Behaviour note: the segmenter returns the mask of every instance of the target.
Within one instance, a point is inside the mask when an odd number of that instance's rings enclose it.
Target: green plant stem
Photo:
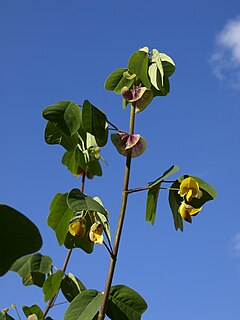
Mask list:
[[[151,190],[149,189],[154,189],[155,187],[144,186],[144,187],[137,188],[131,189],[126,191],[127,194],[128,192],[128,194],[137,192]],[[159,189],[164,190],[180,191],[179,190],[179,188],[171,188],[163,187],[159,187]]]
[[[48,303],[45,309],[43,314],[43,318],[45,318],[49,311],[55,304],[55,302],[59,293],[60,289],[55,293],[55,294],[51,300]],[[72,249],[69,249],[67,252],[63,265],[62,270],[65,273],[70,257],[72,253]],[[82,178],[80,191],[83,193],[85,184],[85,174],[83,174]]]
[[[110,262],[108,274],[105,287],[104,294],[103,302],[100,309],[99,314],[97,320],[104,320],[107,308],[108,299],[112,282],[116,264],[118,252],[122,231],[125,215],[127,203],[128,195],[127,191],[129,183],[130,176],[131,162],[131,149],[129,149],[127,155],[125,169],[123,188],[122,195],[122,199],[119,217],[117,229],[112,254],[110,258]],[[135,112],[135,108],[131,105],[130,121],[129,130],[129,134],[133,134],[134,132]]]

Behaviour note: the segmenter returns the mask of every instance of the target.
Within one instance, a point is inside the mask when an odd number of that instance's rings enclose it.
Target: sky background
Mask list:
[[[109,120],[124,130],[128,129],[129,107],[124,112],[121,107],[121,97],[103,88],[105,79],[114,69],[127,66],[130,55],[143,46],[154,48],[171,56],[176,64],[176,72],[171,78],[171,91],[168,97],[157,97],[146,110],[137,115],[135,131],[147,139],[147,149],[142,156],[133,160],[130,187],[140,187],[157,178],[174,163],[181,169],[174,177],[185,174],[198,176],[212,185],[217,191],[217,200],[207,203],[191,224],[184,223],[184,233],[175,231],[166,191],[160,193],[157,218],[154,226],[145,222],[146,193],[138,193],[130,195],[114,283],[127,285],[139,292],[148,303],[148,308],[141,319],[222,320],[240,318],[239,298],[240,286],[240,214],[238,205],[240,170],[239,134],[240,106],[240,1],[229,0],[224,2],[212,1],[134,1],[78,1],[46,0],[36,1],[0,0],[0,83],[1,111],[0,140],[1,151],[0,166],[0,201],[13,207],[27,216],[39,227],[44,242],[40,252],[53,258],[54,265],[61,268],[67,249],[58,246],[54,233],[46,224],[51,199],[58,192],[67,192],[80,185],[80,180],[73,177],[60,162],[64,150],[59,146],[49,146],[43,141],[45,123],[41,115],[43,108],[60,100],[71,100],[80,104],[86,99],[106,113]],[[99,195],[109,212],[113,236],[116,229],[120,203],[125,159],[117,153],[110,141],[101,153],[109,165],[102,164],[104,175],[87,181],[85,192],[91,196]],[[88,255],[79,249],[74,251],[67,271],[75,274],[89,288],[103,291],[108,267],[108,255],[104,247],[95,245],[94,254]],[[44,309],[43,294],[38,287],[23,287],[19,275],[9,271],[0,281],[1,310],[15,303],[20,311],[22,305],[38,304]],[[66,304],[53,308],[49,315],[56,320],[62,319]],[[58,302],[65,300],[60,295]]]

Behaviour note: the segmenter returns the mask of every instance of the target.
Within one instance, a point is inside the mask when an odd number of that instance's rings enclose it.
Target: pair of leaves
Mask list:
[[[58,129],[67,136],[71,136],[77,132],[81,124],[81,114],[79,106],[75,103],[71,101],[67,100],[63,101],[61,101],[54,104],[45,108],[42,113],[43,117],[47,120],[54,124]]]
[[[162,181],[179,170],[179,166],[173,165],[167,170],[157,179],[155,181],[151,182],[148,183],[148,187],[150,188],[147,195],[146,212],[146,221],[150,221],[153,225],[154,224],[156,215],[158,198]]]
[[[25,255],[36,252],[41,248],[42,244],[42,239],[38,229],[31,221],[22,214],[16,210],[4,204],[0,204],[0,224],[1,228],[0,237],[0,276],[4,275],[10,268],[13,263],[19,258]]]
[[[88,253],[92,253],[94,245],[85,236],[82,238],[73,237],[68,231],[70,221],[74,216],[75,212],[87,211],[96,212],[103,215],[103,216],[107,217],[108,213],[99,202],[92,198],[82,193],[77,189],[73,189],[68,193],[62,194],[60,193],[56,194],[53,199],[50,206],[50,212],[48,218],[48,224],[55,232],[59,245],[65,245],[68,249],[78,247],[82,249]],[[87,214],[86,217],[86,231],[90,229],[92,223]]]
[[[57,272],[49,276],[45,281],[43,286],[44,300],[46,302],[52,299],[57,292],[58,292],[60,288],[62,292],[66,299],[70,302],[77,296],[81,293],[86,290],[86,288],[81,281],[72,274],[70,273],[66,275],[65,276],[62,270],[58,270]]]
[[[32,255],[23,257],[14,262],[14,264],[12,265],[10,270],[18,273],[21,278],[22,276],[23,284],[24,285],[26,286],[31,285],[36,285],[40,287],[42,287],[44,283],[45,279],[45,275],[49,274],[51,270],[52,265],[52,261],[50,257],[49,256],[45,256],[39,253]]]
[[[181,183],[184,179],[188,177],[188,175],[183,175],[185,176],[181,176],[171,185],[169,193],[169,202],[172,213],[173,214],[174,224],[176,230],[181,229],[179,230],[183,231],[183,221],[178,211],[180,206],[183,199],[179,194],[177,190],[173,190],[175,189],[179,189]],[[202,190],[202,195],[199,199],[195,198],[191,200],[191,205],[195,208],[199,208],[203,206],[207,201],[213,200],[216,196],[216,192],[213,187],[211,187],[208,183],[197,177],[193,176],[192,177],[198,182],[201,192]]]
[[[117,285],[112,287],[111,286],[109,297],[107,311],[106,313],[109,318],[113,320],[140,320],[142,315],[147,308],[147,305],[143,298],[135,291],[127,286],[121,285]],[[96,316],[101,305],[103,300],[103,293],[101,293],[96,290],[85,290],[74,299],[71,303],[64,316],[64,320],[92,320]]]

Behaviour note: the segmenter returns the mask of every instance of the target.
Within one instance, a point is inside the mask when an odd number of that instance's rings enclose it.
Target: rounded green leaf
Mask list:
[[[110,74],[105,82],[104,87],[106,90],[110,90],[116,92],[114,93],[120,94],[123,87],[125,86],[129,88],[131,87],[134,82],[134,77],[132,80],[131,75],[128,77],[126,76],[127,68],[120,68],[114,71]]]
[[[99,212],[107,216],[108,214],[106,210],[104,209],[102,205],[92,198],[84,194],[78,189],[72,189],[69,193],[67,199],[68,204],[71,209],[75,211],[79,211],[83,210]]]
[[[66,312],[64,316],[64,320],[88,320],[93,319],[93,318],[97,313],[102,303],[103,299],[103,294],[99,292],[96,290],[85,290],[74,298],[71,303]]]
[[[49,276],[45,281],[43,286],[44,300],[46,302],[53,298],[53,297],[58,290],[59,290],[61,286],[61,282],[64,275],[64,273],[62,270],[58,270],[57,272]]]
[[[142,315],[147,309],[147,304],[143,298],[134,290],[126,286],[122,285],[116,285],[110,288],[109,300],[107,308],[107,315],[110,319],[115,320],[140,320]]]
[[[41,309],[38,305],[35,304],[29,307],[27,306],[23,306],[22,309],[26,317],[30,316],[30,315],[34,314],[36,315],[38,320],[43,320],[43,313]]]
[[[0,237],[0,276],[4,275],[10,268],[13,263],[19,258],[23,256],[37,251],[41,248],[42,244],[42,239],[38,229],[29,219],[22,214],[16,210],[4,204],[0,204],[0,224],[1,228]]]
[[[128,65],[129,71],[134,74],[135,73],[136,75],[142,82],[145,87],[150,88],[151,86],[151,84],[148,77],[148,67],[149,57],[148,53],[147,53],[143,51],[138,51],[134,53],[133,53],[129,60]]]
[[[51,209],[47,220],[49,227],[51,227],[55,232],[59,245],[63,245],[67,234],[70,220],[72,218],[73,214],[73,210],[68,206],[67,201],[67,193],[61,195],[57,194],[54,198],[52,202],[54,203],[50,205]]]
[[[61,290],[66,299],[70,302],[80,293],[85,290],[86,290],[86,288],[80,280],[71,273],[68,273],[63,279],[61,283]]]
[[[98,108],[94,106],[87,100],[85,100],[83,104],[82,115],[82,120],[84,129],[91,134],[96,137],[96,142],[98,142],[98,146],[102,147],[103,146],[107,143],[108,135],[108,128],[107,118],[104,112],[103,112]]]
[[[164,53],[159,53],[159,54],[162,64],[164,72],[164,74],[168,77],[170,77],[175,71],[175,64],[171,57],[170,57]]]
[[[55,124],[62,132],[68,136],[72,136],[73,134],[77,132],[81,124],[81,114],[80,107],[75,103],[71,101],[67,100],[65,101],[61,101],[45,108],[42,113],[43,117],[47,120]]]
[[[77,146],[78,142],[77,134],[73,134],[72,136],[68,136],[63,133],[56,125],[51,122],[48,122],[45,128],[44,138],[46,143],[51,145],[55,144],[59,144],[63,146],[66,150],[71,150],[75,148]]]

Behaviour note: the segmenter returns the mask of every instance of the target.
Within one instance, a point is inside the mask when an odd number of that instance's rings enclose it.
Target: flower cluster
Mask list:
[[[68,231],[72,236],[82,238],[85,236],[86,232],[86,219],[82,217],[70,223]],[[103,234],[103,227],[101,223],[100,222],[96,222],[94,223],[93,223],[87,235],[87,238],[92,242],[96,244],[103,244],[104,238],[102,232]]]
[[[190,223],[192,222],[192,216],[198,214],[200,210],[201,212],[202,207],[198,208],[192,207],[191,202],[193,198],[197,198],[198,199],[202,197],[202,192],[199,187],[197,180],[192,177],[188,177],[183,180],[180,185],[179,195],[184,198],[180,205],[178,211],[182,218],[186,221]]]

